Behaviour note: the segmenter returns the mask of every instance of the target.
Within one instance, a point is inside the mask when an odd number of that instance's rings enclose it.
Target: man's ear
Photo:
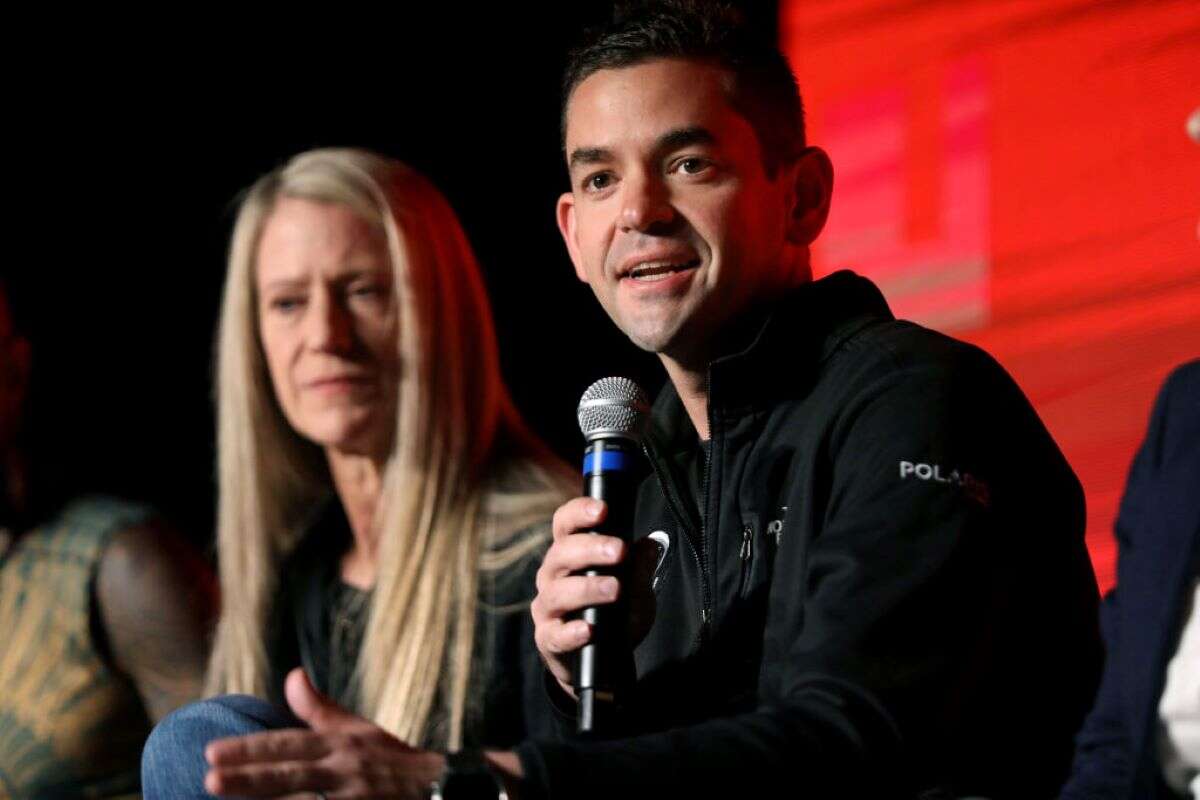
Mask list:
[[[833,167],[828,155],[821,148],[809,146],[790,167],[791,188],[788,221],[788,241],[799,246],[808,246],[815,240],[825,226],[829,213],[833,183]]]
[[[586,283],[588,282],[577,240],[577,233],[574,195],[570,192],[565,192],[559,198],[556,205],[556,219],[559,230],[574,266],[576,274],[579,280]]]

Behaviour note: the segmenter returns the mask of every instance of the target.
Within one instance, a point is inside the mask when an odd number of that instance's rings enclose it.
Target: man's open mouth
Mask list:
[[[651,282],[665,279],[673,274],[699,267],[700,262],[698,258],[683,262],[668,262],[662,261],[642,263],[633,268],[627,273],[626,277],[643,282]]]

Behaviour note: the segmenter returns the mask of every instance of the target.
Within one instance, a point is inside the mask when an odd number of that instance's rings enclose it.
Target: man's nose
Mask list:
[[[629,231],[648,232],[657,226],[669,224],[675,219],[676,211],[672,205],[669,192],[662,180],[650,175],[635,175],[626,179],[621,196],[621,207],[619,224],[622,230]]]

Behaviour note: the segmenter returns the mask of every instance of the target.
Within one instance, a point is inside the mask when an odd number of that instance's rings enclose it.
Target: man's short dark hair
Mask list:
[[[599,70],[629,67],[659,59],[683,59],[712,64],[730,73],[729,99],[732,106],[750,123],[758,137],[767,174],[773,176],[779,167],[796,159],[805,147],[804,113],[798,85],[786,59],[775,44],[746,24],[742,14],[726,3],[691,0],[661,0],[619,6],[610,24],[587,32],[583,42],[569,54],[562,87],[562,139],[565,146],[567,105],[574,89],[585,79]]]

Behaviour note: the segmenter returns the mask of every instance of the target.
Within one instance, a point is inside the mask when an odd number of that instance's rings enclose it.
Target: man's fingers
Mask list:
[[[553,622],[549,623],[535,634],[539,640],[539,650],[547,654],[557,656],[572,652],[582,647],[591,637],[591,630],[589,625],[581,619],[568,622]]]
[[[608,566],[618,564],[624,557],[626,550],[625,543],[615,537],[600,535],[574,535],[556,542],[547,551],[539,572],[544,580],[552,580],[564,575],[591,567]]]
[[[568,501],[558,508],[553,515],[552,528],[554,539],[558,540],[575,533],[585,531],[590,529],[603,520],[606,510],[605,504],[601,501],[590,498],[580,497]]]
[[[571,671],[562,657],[579,649],[590,639],[591,633],[590,626],[582,620],[576,620],[569,622],[554,620],[538,626],[535,630],[535,641],[546,667],[565,691],[573,696]]]
[[[564,620],[567,616],[584,608],[612,603],[621,591],[618,579],[607,575],[590,576],[577,574],[589,569],[615,566],[625,558],[627,545],[619,538],[597,534],[577,535],[591,530],[604,519],[607,510],[603,502],[588,498],[574,498],[558,508],[553,519],[554,540],[536,576],[537,594],[530,607],[535,626],[535,640],[540,654],[553,675],[566,691],[570,692],[570,672],[562,656],[576,651],[589,641],[592,634],[590,626],[582,620]]]
[[[264,762],[299,761],[319,759],[330,753],[330,747],[323,737],[311,731],[300,729],[286,729],[252,734],[215,740],[206,746],[205,755],[207,762],[214,766],[236,766]]]
[[[536,598],[537,606],[536,610],[531,609],[535,615],[535,622],[539,617],[543,619],[557,619],[587,607],[603,605],[613,602],[620,592],[620,586],[616,578],[609,576],[566,576],[558,579],[547,586]]]

